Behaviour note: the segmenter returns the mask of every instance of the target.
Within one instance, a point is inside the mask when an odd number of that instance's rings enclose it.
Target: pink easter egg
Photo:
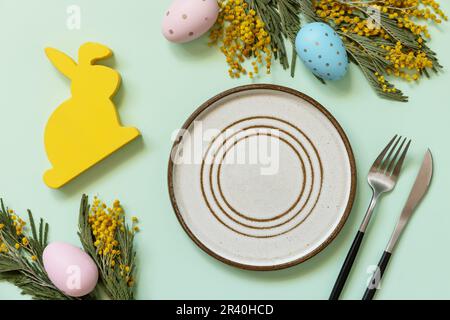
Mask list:
[[[96,265],[92,258],[85,252],[79,248],[67,243],[55,242],[48,245],[43,252],[43,264],[50,280],[57,288],[69,296],[76,297],[80,297],[88,294],[94,290],[98,280],[98,270]]]
[[[217,0],[174,0],[169,8],[166,12],[162,24],[162,32],[166,39],[172,42],[181,43],[188,42],[200,37],[212,27],[217,19],[219,11],[219,8]]]

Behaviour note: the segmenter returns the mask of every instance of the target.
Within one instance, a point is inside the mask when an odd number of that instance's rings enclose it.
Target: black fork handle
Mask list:
[[[364,232],[358,231],[344,262],[329,298],[329,300],[338,300],[341,293],[343,289],[354,262],[358,252],[364,236]]]

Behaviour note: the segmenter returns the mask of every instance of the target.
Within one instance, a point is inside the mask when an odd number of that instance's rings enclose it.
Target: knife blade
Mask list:
[[[428,189],[431,182],[433,171],[433,161],[431,151],[428,149],[425,155],[420,169],[401,214],[401,215],[393,233],[386,249],[387,252],[392,253],[393,250],[402,232],[413,213],[416,208],[425,195]]]

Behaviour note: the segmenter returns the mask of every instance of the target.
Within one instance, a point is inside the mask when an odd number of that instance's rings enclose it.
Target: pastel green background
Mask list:
[[[358,68],[353,65],[344,80],[322,86],[300,62],[294,80],[277,65],[270,76],[263,76],[254,81],[289,86],[305,93],[322,103],[337,119],[347,133],[355,154],[358,172],[358,190],[353,211],[341,233],[325,250],[305,263],[286,270],[271,272],[243,271],[217,261],[200,250],[182,230],[171,208],[167,188],[167,163],[171,144],[171,135],[202,102],[225,89],[253,82],[247,79],[232,80],[227,77],[225,59],[218,50],[207,48],[206,37],[186,45],[171,44],[161,36],[160,21],[171,0],[93,0],[0,0],[0,26],[2,42],[0,53],[0,151],[0,193],[8,205],[23,214],[28,207],[39,217],[45,218],[51,224],[50,239],[79,244],[76,234],[79,201],[82,194],[97,195],[108,202],[120,198],[128,214],[140,216],[142,232],[137,236],[139,260],[138,299],[326,299],[368,204],[370,193],[366,180],[368,168],[383,145],[396,133],[406,135],[414,141],[396,190],[384,198],[374,217],[345,291],[342,298],[361,299],[368,276],[367,267],[377,263],[405,201],[427,146],[434,152],[435,170],[431,189],[409,224],[393,257],[378,299],[433,299],[450,298],[450,214],[448,202],[450,174],[449,128],[450,108],[449,100],[450,66],[450,22],[431,29],[433,47],[446,69],[442,74],[416,84],[398,83],[410,97],[410,103],[395,103],[378,98],[369,87]],[[142,133],[142,138],[119,151],[60,190],[51,190],[43,184],[42,175],[49,166],[43,144],[43,129],[52,111],[69,96],[69,82],[58,73],[45,57],[43,49],[47,46],[53,46],[75,56],[79,46],[88,40],[106,44],[114,50],[115,58],[106,63],[114,66],[123,76],[123,86],[115,99],[123,124],[136,126]],[[66,25],[68,5],[77,4],[81,9],[81,30],[69,30]],[[0,282],[0,299],[23,299],[17,288]],[[441,0],[443,9],[450,14],[450,2]]]

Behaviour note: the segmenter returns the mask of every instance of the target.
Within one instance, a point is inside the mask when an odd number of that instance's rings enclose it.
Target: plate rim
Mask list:
[[[264,266],[245,264],[233,261],[221,256],[210,249],[193,234],[184,220],[178,207],[177,201],[175,196],[173,180],[173,172],[174,164],[172,159],[172,155],[177,146],[181,143],[182,135],[178,135],[174,142],[170,151],[168,167],[168,188],[171,204],[178,221],[186,233],[197,246],[210,256],[228,265],[246,270],[259,271],[270,271],[279,270],[295,266],[308,260],[316,255],[327,247],[338,235],[347,221],[353,206],[356,194],[357,180],[357,170],[353,151],[347,136],[339,123],[331,113],[327,109],[314,99],[307,95],[297,90],[285,86],[270,84],[251,84],[236,87],[226,90],[209,99],[201,105],[189,116],[180,129],[182,131],[187,130],[194,120],[202,113],[209,108],[213,106],[216,102],[236,93],[255,90],[273,90],[291,94],[306,101],[312,105],[325,115],[335,128],[344,143],[350,164],[351,178],[350,195],[344,213],[337,226],[330,235],[315,249],[306,255],[302,257],[289,262],[278,264]]]

